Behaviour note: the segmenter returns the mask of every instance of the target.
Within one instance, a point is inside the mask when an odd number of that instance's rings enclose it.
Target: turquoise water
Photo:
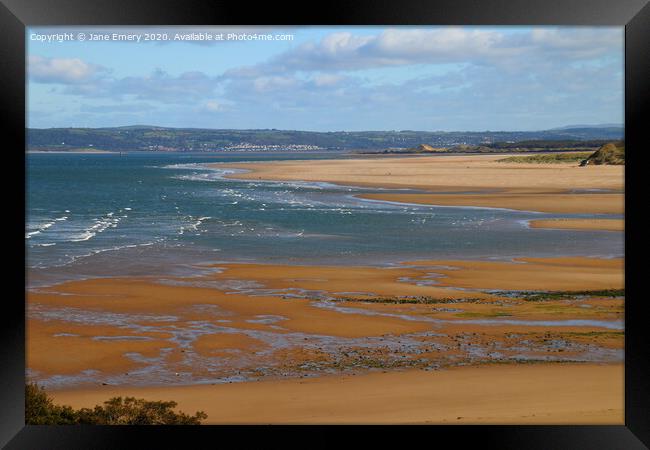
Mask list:
[[[357,199],[354,195],[378,190],[317,183],[242,181],[224,179],[223,175],[233,170],[207,170],[201,163],[309,159],[318,165],[318,159],[331,158],[332,154],[245,153],[197,154],[130,154],[122,156],[114,154],[27,154],[27,209],[26,238],[28,281],[33,286],[81,277],[159,274],[196,274],[198,266],[221,262],[247,261],[301,264],[359,264],[388,265],[407,260],[447,258],[470,259],[508,259],[521,256],[623,256],[623,233],[611,232],[530,229],[526,223],[529,219],[558,217],[550,214],[490,209],[401,205]]]

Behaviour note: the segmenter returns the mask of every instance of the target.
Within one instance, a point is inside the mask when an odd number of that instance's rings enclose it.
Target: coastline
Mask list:
[[[440,155],[436,156],[349,159],[343,160],[321,160],[318,164],[308,161],[285,161],[265,163],[227,164],[207,164],[206,167],[246,169],[246,173],[227,174],[226,178],[250,180],[297,181],[325,182],[350,186],[401,189],[418,189],[426,192],[420,193],[383,193],[363,194],[358,197],[374,200],[429,205],[503,208],[516,210],[555,213],[622,214],[624,207],[624,168],[620,166],[595,166],[581,167],[576,164],[563,164],[559,165],[497,162],[503,155]]]

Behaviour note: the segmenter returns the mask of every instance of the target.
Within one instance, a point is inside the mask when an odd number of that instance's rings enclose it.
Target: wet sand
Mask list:
[[[87,369],[91,369],[106,373],[118,373],[130,370],[139,364],[128,358],[125,354],[135,352],[150,357],[158,355],[161,349],[169,345],[164,339],[171,336],[167,333],[135,333],[131,330],[108,326],[79,325],[65,321],[30,321],[27,331],[27,365],[30,369],[45,373],[64,375],[77,374]]]
[[[216,164],[212,167],[245,169],[250,172],[227,175],[231,178],[250,179],[328,182],[345,185],[391,188],[409,188],[427,191],[423,193],[386,193],[370,194],[359,196],[367,199],[431,205],[489,207],[557,213],[601,213],[622,214],[624,204],[624,166],[594,166],[580,167],[576,164],[565,164],[559,165],[497,162],[504,155],[456,155],[452,156],[430,156],[399,158],[376,158],[310,161],[281,161],[269,163]]]
[[[530,221],[530,227],[535,228],[561,229],[582,230],[591,230],[614,231],[624,231],[624,219],[550,219],[548,220],[534,220]]]
[[[412,263],[424,266],[429,265],[434,267],[434,271],[447,277],[437,279],[441,286],[451,286],[478,289],[529,290],[579,290],[620,289],[624,284],[624,260],[620,258],[606,259],[575,257],[573,258],[517,258],[510,262],[470,261],[417,261]],[[451,266],[446,268],[438,266]]]
[[[322,378],[196,386],[129,388],[105,386],[100,388],[51,391],[56,401],[76,407],[90,407],[114,396],[135,396],[155,400],[173,400],[178,402],[178,409],[190,413],[201,410],[208,414],[207,424],[388,424],[392,423],[433,424],[624,424],[623,395],[623,365],[597,365],[537,364],[519,366],[501,365],[433,371],[411,371],[348,376],[327,376]]]
[[[623,299],[585,296],[534,301],[485,292],[480,289],[622,289],[622,260],[586,258],[529,258],[508,262],[444,261],[413,261],[394,268],[225,264],[215,273],[189,278],[125,278],[80,280],[28,293],[27,362],[35,381],[59,380],[47,389],[67,402],[102,402],[109,393],[176,400],[184,410],[206,409],[212,422],[292,422],[303,416],[307,422],[455,421],[456,416],[483,423],[527,421],[615,421],[617,414],[587,402],[563,405],[564,388],[574,395],[592,398],[590,383],[574,385],[574,377],[554,384],[557,400],[509,415],[507,407],[497,410],[468,409],[472,394],[487,399],[510,395],[501,391],[499,381],[512,376],[512,387],[540,373],[540,380],[563,376],[559,368],[573,361],[621,363],[624,334],[620,328],[623,315]],[[505,363],[489,369],[495,381],[480,385],[470,369],[457,366],[480,367],[497,362]],[[307,390],[297,404],[278,404],[278,396],[296,397],[295,387],[304,385]],[[531,406],[548,396],[530,389],[519,393]],[[401,405],[400,415],[377,407],[382,402]],[[576,405],[586,409],[576,418],[565,408]],[[350,392],[367,392],[350,408]],[[447,373],[467,373],[469,378],[450,377]],[[593,376],[608,368],[594,365]],[[364,380],[363,389],[349,380]],[[211,386],[215,379],[227,384]],[[330,403],[317,401],[327,395]]]
[[[567,194],[560,192],[538,194],[534,193],[506,193],[462,194],[364,194],[358,196],[366,199],[415,204],[443,206],[458,206],[495,208],[552,213],[610,214],[622,214],[624,210],[624,196],[620,194]],[[581,222],[575,222],[576,226]]]

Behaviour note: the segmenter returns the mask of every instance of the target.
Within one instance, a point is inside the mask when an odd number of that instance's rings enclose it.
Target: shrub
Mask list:
[[[566,153],[542,154],[523,156],[513,156],[497,160],[499,162],[526,163],[553,164],[562,163],[571,163],[580,162],[589,157],[592,153],[586,153],[582,152],[580,153]]]
[[[114,397],[104,403],[104,406],[95,406],[94,409],[84,408],[78,411],[79,423],[84,424],[109,425],[200,425],[202,420],[208,417],[201,410],[192,417],[182,412],[177,413],[172,410],[178,405],[173,401],[149,401],[132,397]]]
[[[43,388],[39,388],[35,383],[28,383],[25,388],[25,423],[32,425],[67,425],[82,424],[105,425],[199,425],[208,416],[202,411],[198,411],[192,416],[172,410],[178,405],[173,401],[149,401],[132,397],[114,397],[104,402],[103,406],[98,405],[93,408],[84,408],[76,410],[69,406],[56,405]]]
[[[38,387],[35,383],[28,383],[25,388],[25,423],[33,425],[65,425],[77,423],[77,413],[71,407],[55,405],[43,389]]]

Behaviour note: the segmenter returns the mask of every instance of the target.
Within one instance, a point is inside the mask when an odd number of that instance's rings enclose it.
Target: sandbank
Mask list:
[[[535,228],[561,229],[582,230],[591,230],[614,231],[624,231],[624,219],[549,219],[547,220],[534,220],[530,221],[530,227]]]
[[[246,173],[229,174],[227,178],[272,180],[327,182],[344,185],[402,189],[406,188],[426,191],[422,193],[382,193],[361,195],[362,198],[409,203],[450,206],[476,206],[559,213],[602,213],[621,214],[624,206],[624,166],[593,166],[581,167],[577,164],[566,164],[558,165],[496,162],[504,155],[455,155],[451,156],[429,156],[398,158],[374,158],[307,161],[280,161],[265,163],[213,164],[209,167],[247,169]]]

